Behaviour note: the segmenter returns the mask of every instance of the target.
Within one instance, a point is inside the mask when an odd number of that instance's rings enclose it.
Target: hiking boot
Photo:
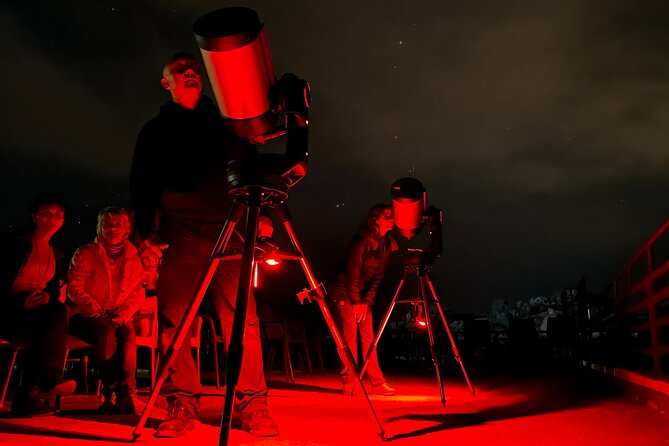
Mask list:
[[[105,399],[105,400],[96,410],[97,413],[102,414],[114,414],[115,412],[115,407],[113,403],[108,399]]]
[[[114,413],[119,414],[136,414],[135,402],[134,398],[132,394],[125,394],[120,396],[117,395],[116,401],[114,407]]]
[[[12,402],[10,412],[10,416],[18,418],[27,418],[33,416],[44,416],[53,414],[58,411],[54,408],[50,407],[48,400],[42,399],[32,394],[28,395],[17,395]]]
[[[379,385],[373,386],[372,387],[372,393],[376,395],[390,396],[394,395],[395,391],[395,389],[390,386],[387,382],[385,382]]]
[[[241,418],[241,428],[254,436],[261,437],[271,437],[279,435],[279,430],[277,425],[268,413],[268,410],[256,410],[247,414],[243,414]]]
[[[76,387],[76,380],[67,380],[59,383],[47,390],[44,392],[50,396],[66,395],[70,395],[74,394]]]
[[[157,437],[179,437],[194,429],[194,415],[185,404],[182,403],[177,400],[169,406],[167,417],[158,427],[154,435]]]

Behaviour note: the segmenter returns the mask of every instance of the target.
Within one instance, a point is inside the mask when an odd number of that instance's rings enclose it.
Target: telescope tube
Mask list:
[[[229,7],[210,12],[199,18],[193,25],[193,30],[220,112],[224,118],[235,121],[231,126],[240,136],[251,137],[263,134],[272,128],[276,118],[271,111],[272,105],[271,92],[276,80],[266,35],[257,13],[250,8],[238,7]]]
[[[392,202],[394,223],[400,234],[408,239],[416,235],[422,224],[426,203],[426,194],[424,186],[419,180],[409,177],[405,177],[397,180],[391,185],[391,196]]]

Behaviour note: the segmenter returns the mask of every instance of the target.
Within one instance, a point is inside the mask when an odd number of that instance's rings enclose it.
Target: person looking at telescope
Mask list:
[[[161,83],[172,99],[161,107],[159,114],[143,127],[137,139],[130,176],[130,189],[136,231],[140,240],[139,253],[146,265],[161,263],[157,289],[162,353],[167,350],[199,281],[232,205],[226,173],[229,160],[254,160],[257,156],[256,146],[229,131],[212,100],[202,94],[202,79],[200,65],[191,53],[178,52],[163,67]],[[255,300],[250,298],[244,335],[244,352],[235,403],[242,429],[256,436],[278,436],[278,427],[269,414],[267,404],[268,391],[264,376],[259,327]],[[169,405],[167,418],[157,427],[156,437],[178,437],[193,429],[199,409],[200,386],[190,348],[182,348],[176,357],[162,392],[167,398]],[[239,279],[241,262],[227,260],[220,263],[208,291],[228,342],[230,338]],[[227,246],[231,249],[241,249],[244,243],[234,234]]]
[[[339,318],[343,336],[357,362],[362,366],[358,353],[358,331],[364,359],[374,339],[372,316],[372,307],[378,286],[386,272],[391,253],[399,248],[397,243],[389,233],[394,226],[392,206],[381,203],[372,207],[364,224],[360,228],[349,244],[345,264],[341,268],[334,282],[331,295]],[[372,387],[370,392],[381,395],[393,395],[395,391],[386,381],[379,366],[375,349],[369,360],[366,372]],[[343,391],[346,395],[354,392],[355,381],[351,374],[357,371],[345,369],[342,374]]]

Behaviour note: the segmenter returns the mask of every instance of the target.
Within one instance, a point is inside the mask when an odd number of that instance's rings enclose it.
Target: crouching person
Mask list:
[[[70,321],[70,333],[95,346],[103,388],[104,401],[98,410],[108,413],[135,413],[136,377],[136,344],[132,318],[139,308],[144,297],[142,282],[144,270],[136,249],[128,240],[131,228],[127,212],[123,208],[107,207],[98,213],[97,236],[93,242],[80,247],[73,256],[68,273],[68,297],[76,306]]]

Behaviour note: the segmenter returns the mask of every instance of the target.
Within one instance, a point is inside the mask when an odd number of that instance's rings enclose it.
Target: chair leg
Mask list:
[[[11,378],[18,352],[17,350],[13,350],[12,358],[10,364],[5,381],[3,385],[2,391],[0,395],[0,408],[4,407],[3,406],[6,395],[8,388],[9,383]]]
[[[325,370],[324,365],[322,349],[322,344],[321,342],[317,340],[315,344],[317,356],[318,356],[319,364],[320,371],[322,372]]]
[[[156,380],[156,365],[158,352],[152,348],[151,349],[151,358],[150,362],[151,374],[151,386],[152,388],[155,384]]]
[[[220,389],[220,382],[219,361],[219,357],[218,352],[217,343],[215,339],[212,339],[212,344],[214,360],[215,377],[216,389]],[[212,336],[215,336],[215,333],[212,333]]]
[[[271,374],[275,356],[276,354],[276,346],[271,344],[269,346],[269,350],[265,360],[265,373],[267,374]]]
[[[197,376],[198,382],[201,383],[201,365],[200,352],[200,348],[196,348],[196,357],[195,359]]]
[[[88,371],[88,367],[89,359],[87,355],[84,355],[82,361],[83,368],[84,384],[85,394],[88,395],[89,393]]]
[[[70,349],[66,349],[65,352],[64,360],[62,369],[63,369],[64,372],[67,364],[67,360],[69,356]]]
[[[291,359],[290,356],[290,352],[289,345],[287,337],[284,337],[283,344],[284,360],[284,364],[286,376],[286,381],[291,383],[295,383]]]
[[[308,345],[306,341],[303,344],[308,370],[310,376],[313,375],[313,371],[309,353]]]

